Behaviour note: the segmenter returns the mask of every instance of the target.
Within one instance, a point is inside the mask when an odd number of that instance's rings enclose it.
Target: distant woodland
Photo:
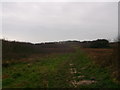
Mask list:
[[[54,53],[61,52],[70,52],[74,51],[74,48],[70,48],[73,47],[77,47],[75,46],[79,47],[78,46],[82,48],[111,48],[116,46],[116,43],[109,43],[109,41],[105,39],[99,39],[92,41],[82,41],[84,42],[76,41],[68,41],[54,42],[40,43],[36,43],[36,44],[24,42],[13,41],[3,40],[2,38],[1,42],[2,40],[2,54],[3,54],[2,56],[3,60],[6,59],[18,58],[17,59],[21,57],[25,57],[31,54],[36,53],[47,53],[56,52]]]

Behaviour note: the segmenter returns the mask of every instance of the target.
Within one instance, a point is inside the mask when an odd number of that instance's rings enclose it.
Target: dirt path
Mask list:
[[[74,64],[70,63],[69,65],[70,67],[69,71],[72,76],[72,78],[70,82],[70,86],[72,86],[76,88],[77,87],[81,85],[88,85],[93,84],[97,82],[96,80],[91,80],[83,79],[87,76],[83,75],[82,76],[82,72],[78,72],[77,69],[76,69]],[[86,68],[82,68],[80,69],[84,69]],[[77,73],[78,76],[76,76]]]

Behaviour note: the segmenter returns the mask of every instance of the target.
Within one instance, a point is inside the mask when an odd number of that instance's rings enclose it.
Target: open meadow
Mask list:
[[[1,0],[0,7],[0,22],[1,20],[0,28],[1,26],[0,35],[0,58],[1,62],[0,74],[0,89],[10,89],[17,88],[16,89],[20,88],[24,89],[31,88],[43,88],[47,89],[52,88],[63,88],[67,89],[72,88],[72,89],[90,88],[100,88],[98,89],[107,88],[120,88],[120,41],[119,22],[118,15],[120,11],[119,7],[120,3],[116,0]]]
[[[110,60],[110,56],[112,55],[113,49],[107,48],[109,49],[104,49],[98,48],[100,49],[89,48],[71,47],[71,50],[69,47],[70,50],[67,49],[66,53],[64,48],[62,51],[62,49],[54,48],[51,53],[42,53],[30,54],[30,56],[24,57],[17,59],[13,59],[15,58],[8,60],[10,59],[3,60],[3,72],[2,77],[3,81],[2,82],[3,88],[120,88],[120,87],[119,83],[116,83],[116,81],[115,77],[112,76],[113,72],[111,68],[112,66],[106,64],[111,64],[109,60]]]

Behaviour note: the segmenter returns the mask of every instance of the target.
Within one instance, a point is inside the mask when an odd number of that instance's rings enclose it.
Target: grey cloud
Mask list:
[[[19,3],[3,3],[3,37],[7,37],[8,39],[35,42],[53,41],[66,40],[70,39],[81,40],[90,40],[100,38],[113,39],[117,37],[117,31],[118,33],[117,24],[118,16],[117,7],[117,3],[103,2],[94,3],[96,2],[85,3],[81,2],[82,3],[73,2],[67,3],[63,2],[57,3],[53,2],[47,3],[49,2],[39,3],[23,3],[17,2]]]

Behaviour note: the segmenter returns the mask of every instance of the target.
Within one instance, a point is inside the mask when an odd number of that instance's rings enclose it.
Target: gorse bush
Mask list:
[[[98,40],[90,41],[84,41],[80,43],[80,46],[84,48],[110,48],[110,44],[108,40],[104,39],[96,39]]]
[[[109,41],[105,39],[97,39],[99,40],[92,41],[90,45],[91,48],[106,48],[111,47],[109,45]]]

